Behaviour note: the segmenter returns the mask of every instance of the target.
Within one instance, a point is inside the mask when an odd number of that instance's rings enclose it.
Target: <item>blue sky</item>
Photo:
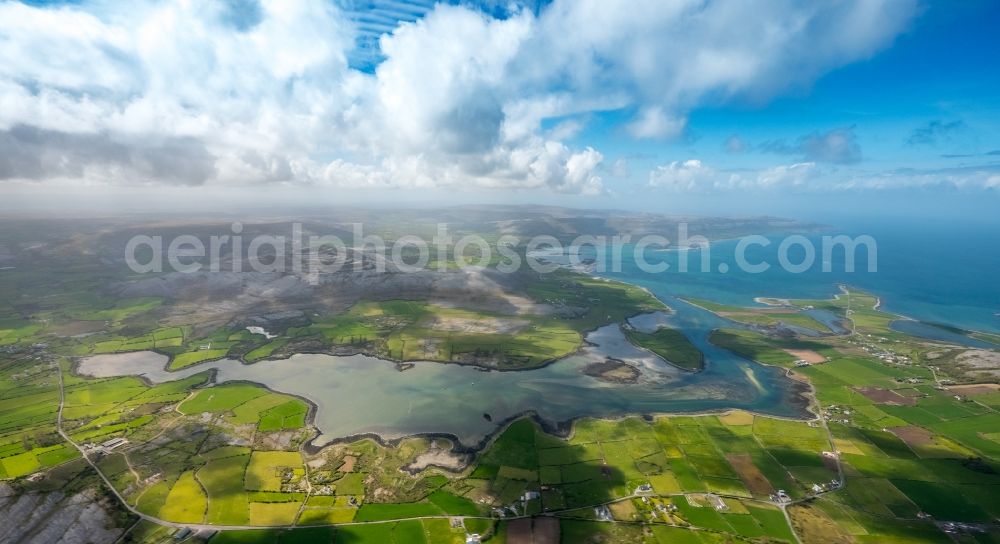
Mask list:
[[[543,202],[585,207],[637,207],[667,211],[778,213],[821,210],[828,201],[876,214],[890,201],[898,214],[943,207],[957,214],[991,209],[1000,199],[1000,3],[867,0],[804,3],[778,0],[755,6],[737,0],[492,2],[439,4],[428,0],[164,2],[0,2],[0,193],[11,203],[51,202],[60,195],[176,195],[178,200],[265,198],[337,203],[396,202]]]
[[[838,169],[874,173],[895,169],[940,170],[975,167],[995,169],[1000,162],[1000,55],[996,29],[1000,19],[1000,4],[991,2],[925,4],[923,15],[889,47],[867,59],[836,68],[810,84],[764,103],[741,101],[707,105],[691,112],[685,135],[672,141],[634,140],[617,129],[628,112],[608,112],[592,122],[591,129],[581,132],[574,141],[598,146],[608,158],[622,157],[634,165],[646,163],[652,166],[681,157],[690,157],[731,169],[765,168],[783,157],[771,144],[782,140],[792,148],[799,138],[840,130],[847,131],[856,138],[858,156],[834,167]],[[797,157],[790,149],[785,157]]]

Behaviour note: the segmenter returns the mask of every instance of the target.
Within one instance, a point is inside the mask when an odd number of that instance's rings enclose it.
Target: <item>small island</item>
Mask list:
[[[629,384],[636,383],[640,374],[639,370],[632,366],[620,360],[608,357],[605,361],[591,363],[583,369],[583,373],[587,375],[607,382]]]
[[[652,332],[648,333],[637,330],[629,326],[623,326],[622,330],[627,339],[636,346],[649,350],[672,364],[684,370],[695,372],[701,371],[704,367],[704,355],[696,346],[692,344],[684,334],[677,330],[667,327],[661,327]]]

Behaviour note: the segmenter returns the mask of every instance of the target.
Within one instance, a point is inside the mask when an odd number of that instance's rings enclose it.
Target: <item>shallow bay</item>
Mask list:
[[[322,434],[313,442],[318,445],[349,436],[372,433],[389,440],[417,434],[451,435],[467,446],[474,446],[491,434],[503,420],[531,411],[552,428],[584,416],[602,417],[673,412],[696,412],[738,408],[787,417],[807,417],[801,385],[784,377],[781,371],[739,359],[723,351],[706,355],[718,358],[711,371],[696,374],[684,372],[626,342],[616,324],[596,330],[587,339],[598,346],[587,346],[582,352],[538,369],[525,371],[489,372],[473,367],[422,361],[402,372],[393,363],[363,355],[343,356],[300,354],[281,360],[269,360],[247,365],[232,359],[206,363],[175,372],[164,371],[166,357],[150,352],[94,356],[82,360],[76,371],[89,376],[140,375],[153,382],[173,380],[209,370],[216,371],[216,382],[249,381],[263,384],[272,390],[304,397],[316,406],[315,424]],[[640,379],[634,384],[609,383],[583,374],[583,367],[606,356],[618,358],[640,369]]]

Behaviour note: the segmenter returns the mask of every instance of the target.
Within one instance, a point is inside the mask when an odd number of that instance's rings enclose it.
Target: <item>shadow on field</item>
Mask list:
[[[518,518],[507,523],[507,543],[559,543],[559,522],[547,515],[557,514],[592,519],[607,512],[603,508],[599,514],[595,507],[629,494],[629,484],[620,470],[605,463],[604,455],[599,444],[573,444],[544,432],[537,423],[529,419],[519,419],[503,431],[482,455],[469,480],[473,483],[485,482],[486,494],[495,499],[492,515],[503,518]]]
[[[507,544],[558,544],[561,540],[561,521],[554,516],[594,520],[609,511],[595,512],[595,507],[629,494],[636,482],[628,482],[620,469],[605,464],[604,454],[599,443],[572,444],[542,430],[538,423],[528,418],[522,418],[513,422],[489,444],[479,456],[474,469],[468,477],[455,480],[448,488],[485,510],[485,514],[502,522],[493,529],[488,521],[466,518],[465,532],[492,536],[496,530],[504,532]],[[413,520],[391,523],[338,526],[334,540],[337,544],[361,544],[389,542],[434,542],[428,524],[441,520]]]
[[[631,457],[624,451],[603,451],[612,445],[581,441],[573,444],[543,431],[537,422],[524,417],[513,422],[489,444],[480,455],[470,475],[453,481],[435,502],[445,510],[459,516],[473,514],[477,507],[501,523],[495,526],[485,519],[466,518],[465,532],[489,535],[502,530],[509,544],[559,544],[565,523],[560,518],[587,520],[610,518],[610,511],[601,505],[631,494],[633,489],[646,481],[629,481],[620,468],[605,463],[607,456]],[[454,536],[463,530],[450,528],[447,519],[418,519],[411,519],[308,529],[239,531],[231,534],[221,533],[211,540],[211,544],[281,544],[301,542],[334,542],[338,544],[379,544],[387,542],[413,543],[436,542],[445,535]],[[451,511],[441,499],[463,502],[472,512]],[[621,437],[607,436],[611,442]]]

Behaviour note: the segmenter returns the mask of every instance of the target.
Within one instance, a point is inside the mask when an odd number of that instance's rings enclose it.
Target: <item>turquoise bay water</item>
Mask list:
[[[676,305],[674,297],[692,297],[709,299],[728,304],[754,306],[754,297],[803,298],[827,298],[838,292],[837,284],[848,284],[880,295],[885,310],[920,320],[985,331],[1000,332],[1000,244],[1000,228],[994,225],[968,224],[935,225],[897,220],[851,224],[807,237],[817,248],[815,265],[803,273],[790,273],[779,268],[777,256],[780,237],[767,237],[773,242],[766,248],[753,246],[746,254],[750,263],[767,262],[773,265],[768,271],[756,274],[739,271],[735,260],[736,241],[717,242],[709,249],[710,265],[702,272],[703,251],[646,251],[647,260],[654,263],[662,261],[672,265],[667,271],[656,274],[642,272],[632,259],[625,259],[621,272],[609,272],[603,275],[645,286],[669,304]],[[855,272],[845,272],[842,250],[834,252],[830,272],[823,272],[821,265],[821,236],[836,234],[858,235],[867,233],[878,242],[877,271],[867,272],[867,257],[859,252]],[[689,272],[678,272],[681,259],[687,259]],[[792,260],[798,262],[802,254],[792,251]],[[728,266],[728,272],[719,272],[719,264]]]

